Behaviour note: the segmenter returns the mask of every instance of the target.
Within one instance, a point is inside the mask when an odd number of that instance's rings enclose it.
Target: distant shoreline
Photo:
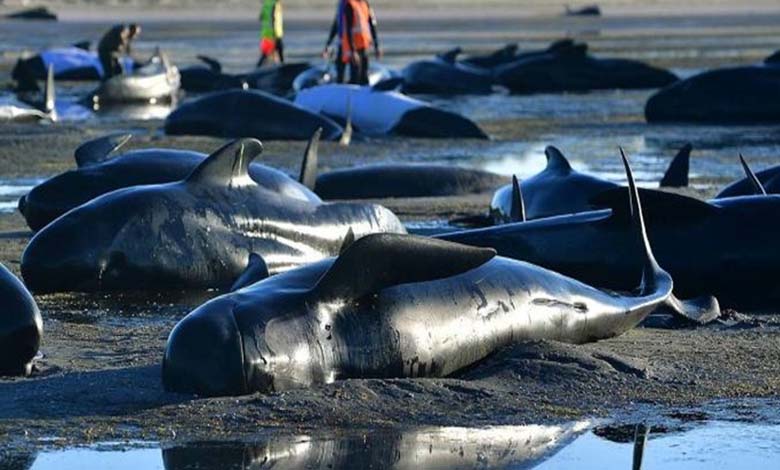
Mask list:
[[[127,19],[171,21],[197,21],[207,19],[211,21],[230,21],[254,19],[257,14],[259,1],[222,1],[213,6],[208,2],[197,1],[174,4],[170,1],[151,1],[139,0],[132,7],[126,4],[114,5],[107,2],[92,2],[88,0],[66,5],[54,1],[35,2],[23,7],[18,1],[0,1],[0,15],[43,4],[57,13],[61,21],[71,22],[82,21],[89,22]],[[534,0],[497,0],[486,2],[455,0],[406,1],[402,4],[385,0],[375,0],[371,3],[381,12],[381,19],[400,20],[411,18],[432,18],[475,19],[496,17],[526,19],[536,17],[562,16],[564,3],[579,5],[587,2],[563,2],[559,4]],[[630,1],[611,1],[600,2],[605,18],[634,17],[650,16],[654,17],[698,15],[707,16],[772,13],[780,12],[780,3],[776,0],[754,0],[750,2],[735,2],[726,0],[687,2],[683,6],[679,2],[668,0]],[[317,21],[330,18],[334,12],[331,5],[335,0],[296,1],[288,0],[286,4],[286,15],[302,21]],[[591,18],[571,18],[576,21],[588,22]]]

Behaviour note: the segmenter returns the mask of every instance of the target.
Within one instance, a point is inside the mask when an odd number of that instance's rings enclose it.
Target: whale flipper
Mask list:
[[[479,248],[418,236],[383,233],[368,235],[355,241],[345,252],[338,257],[312,290],[311,295],[318,301],[326,302],[341,299],[358,299],[386,288],[400,284],[430,281],[454,276],[478,267],[490,260],[496,255],[495,250],[488,248]]]
[[[547,146],[545,149],[545,153],[547,160],[547,165],[544,171],[548,171],[561,174],[569,174],[572,170],[570,163],[560,150],[553,146]]]
[[[246,269],[232,285],[230,291],[232,292],[260,281],[269,277],[270,275],[267,265],[262,257],[255,253],[250,253],[248,263]]]
[[[235,140],[225,145],[207,157],[203,162],[198,165],[185,180],[190,183],[208,184],[234,186],[244,186],[256,184],[249,176],[248,170],[250,163],[264,150],[260,140],[249,138]]]
[[[668,168],[660,182],[659,187],[687,187],[689,183],[689,163],[692,146],[690,143],[686,143],[678,152],[671,162]]]
[[[517,177],[513,174],[512,181],[512,201],[510,213],[510,222],[525,222],[526,218],[525,207],[521,189]]]
[[[749,181],[756,195],[768,195],[763,185],[747,163],[742,154],[741,153],[739,157],[742,166],[747,178]]]
[[[216,73],[221,73],[222,69],[221,63],[217,60],[211,57],[203,55],[197,55],[196,57],[201,61],[205,63],[210,69],[212,71]]]
[[[318,160],[318,147],[323,129],[320,126],[312,135],[308,142],[305,152],[300,171],[299,182],[308,188],[313,191],[316,184]]]
[[[86,167],[107,161],[111,156],[111,154],[115,152],[123,146],[132,138],[132,134],[125,134],[117,133],[104,136],[88,141],[81,145],[75,150],[74,155],[78,168]]]

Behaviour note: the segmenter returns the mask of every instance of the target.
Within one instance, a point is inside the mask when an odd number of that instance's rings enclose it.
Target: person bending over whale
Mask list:
[[[114,26],[103,35],[98,45],[98,56],[104,72],[102,79],[106,80],[116,75],[122,75],[123,71],[120,61],[120,57],[131,55],[130,43],[141,33],[141,27],[136,24],[124,25],[126,24],[119,24]]]

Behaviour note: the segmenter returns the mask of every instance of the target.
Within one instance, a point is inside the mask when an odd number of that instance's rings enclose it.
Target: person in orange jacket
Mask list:
[[[338,34],[339,40],[339,46],[336,56],[337,82],[344,83],[345,66],[350,65],[350,83],[356,84],[367,85],[369,65],[368,50],[373,45],[377,60],[382,57],[376,26],[376,18],[372,8],[366,0],[339,0],[337,12],[322,56],[327,57],[330,52],[330,43]]]

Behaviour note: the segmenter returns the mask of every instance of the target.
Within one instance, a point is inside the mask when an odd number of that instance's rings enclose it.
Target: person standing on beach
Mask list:
[[[261,31],[260,48],[261,56],[256,66],[261,67],[270,55],[276,63],[278,56],[278,62],[284,63],[283,42],[283,19],[282,4],[281,0],[262,0],[261,12],[259,17],[261,25]]]
[[[135,39],[141,32],[141,27],[136,24],[124,25],[126,24],[119,24],[114,26],[104,34],[98,44],[98,56],[103,69],[103,74],[102,79],[106,80],[112,77],[123,73],[123,69],[120,62],[120,57],[131,55],[131,41]]]
[[[350,68],[350,83],[364,85],[368,85],[368,73],[369,67],[368,50],[373,44],[377,60],[382,57],[382,51],[379,45],[375,15],[367,0],[339,0],[336,15],[322,55],[326,58],[330,53],[330,44],[335,36],[339,36],[339,47],[336,55],[337,83],[344,83],[344,70],[347,63]]]

